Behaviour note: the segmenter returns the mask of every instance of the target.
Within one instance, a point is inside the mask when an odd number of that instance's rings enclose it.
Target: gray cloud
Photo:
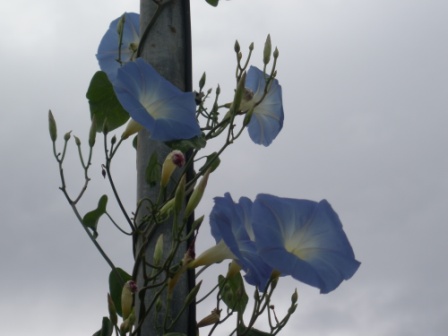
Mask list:
[[[192,2],[195,81],[206,70],[209,85],[220,83],[227,99],[232,94],[234,61],[233,44],[237,38],[243,49],[255,41],[254,64],[260,66],[263,43],[268,32],[280,50],[278,77],[283,88],[286,126],[270,148],[254,146],[246,135],[227,152],[219,169],[211,178],[206,199],[198,211],[207,215],[212,205],[211,198],[230,190],[235,199],[244,195],[252,198],[260,192],[298,198],[328,199],[339,214],[359,260],[363,263],[358,273],[330,295],[319,295],[316,289],[282,278],[278,309],[288,300],[294,287],[299,287],[299,307],[284,335],[330,335],[443,335],[448,330],[445,285],[448,275],[445,264],[447,226],[444,214],[448,198],[447,113],[448,70],[446,41],[448,26],[445,16],[448,4],[437,0],[297,1],[223,1],[218,8],[210,8],[202,1]],[[2,96],[1,132],[2,176],[0,180],[2,207],[2,233],[0,237],[0,265],[2,269],[0,315],[5,334],[24,335],[92,335],[105,314],[108,268],[96,252],[58,191],[59,183],[47,130],[47,111],[52,109],[60,127],[60,136],[69,129],[85,139],[89,122],[85,93],[91,77],[97,69],[95,55],[97,46],[110,21],[125,11],[139,11],[136,2],[115,4],[104,0],[92,5],[47,0],[36,4],[24,0],[0,5],[2,13],[0,42],[4,51],[0,65]],[[123,165],[116,165],[116,179],[130,209],[134,203],[135,177],[133,149],[128,146],[122,153]],[[126,268],[131,268],[131,244],[103,225],[100,239],[117,264]],[[100,174],[103,153],[97,150],[91,175],[95,179],[82,209],[86,212],[108,189]],[[67,171],[79,182],[74,151]],[[199,247],[203,249],[213,243],[205,226]],[[212,303],[208,302],[199,312],[209,313]]]

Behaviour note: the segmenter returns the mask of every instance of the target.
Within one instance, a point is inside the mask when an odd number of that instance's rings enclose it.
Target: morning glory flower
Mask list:
[[[195,98],[193,92],[183,92],[160,75],[150,64],[140,58],[135,61],[127,63],[118,69],[116,80],[113,83],[114,89],[118,99],[125,110],[129,113],[133,120],[140,124],[148,130],[152,139],[160,141],[167,141],[185,139],[189,139],[201,134],[200,128],[195,116],[196,110]]]
[[[252,226],[258,251],[263,260],[282,275],[290,275],[302,282],[320,289],[321,293],[327,293],[337,288],[342,281],[351,278],[361,264],[355,258],[352,248],[344,232],[338,216],[327,201],[323,200],[318,203],[313,201],[282,198],[264,194],[259,194],[254,202],[252,210]]]
[[[139,14],[133,13],[124,13],[123,15],[111,22],[109,28],[101,40],[96,57],[97,57],[99,63],[100,69],[106,73],[110,81],[113,82],[116,77],[117,71],[121,66],[134,59],[139,45]],[[122,27],[122,32],[121,47],[120,44],[120,39],[119,26]],[[122,26],[123,19],[124,17],[124,23]]]
[[[242,105],[244,110],[249,110],[255,105],[251,119],[248,125],[248,130],[250,138],[257,144],[261,144],[265,146],[269,146],[281,130],[283,126],[284,115],[282,101],[282,91],[281,87],[276,79],[272,80],[268,91],[265,97],[263,98],[266,85],[267,76],[262,71],[252,65],[247,72],[245,85],[246,93]]]
[[[252,201],[245,197],[240,198],[239,203],[235,203],[227,192],[224,197],[218,197],[214,198],[215,204],[210,215],[211,232],[216,241],[217,245],[201,254],[193,263],[194,267],[201,265],[217,262],[221,262],[225,259],[233,259],[245,272],[245,278],[247,282],[260,288],[263,292],[272,274],[272,268],[263,262],[258,254],[255,244],[251,223],[251,219]]]

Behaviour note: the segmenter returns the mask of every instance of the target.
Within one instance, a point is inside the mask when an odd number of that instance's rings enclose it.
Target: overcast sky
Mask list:
[[[448,269],[447,264],[448,146],[448,2],[444,0],[245,0],[223,1],[218,8],[212,8],[202,0],[192,0],[194,74],[195,86],[203,71],[207,72],[208,87],[220,83],[225,95],[232,96],[234,65],[233,43],[238,38],[243,50],[253,41],[256,47],[252,64],[261,66],[263,44],[268,32],[280,52],[278,78],[283,89],[285,120],[284,129],[269,148],[253,145],[247,135],[227,152],[219,169],[210,180],[206,199],[197,211],[208,215],[214,197],[229,191],[235,199],[263,192],[281,196],[316,200],[327,199],[340,216],[361,266],[355,276],[330,294],[320,295],[317,289],[283,278],[278,306],[298,287],[299,307],[283,335],[330,336],[395,336],[446,335],[448,331]],[[70,129],[85,140],[89,123],[89,112],[85,94],[91,77],[98,68],[95,56],[98,44],[111,21],[126,11],[139,12],[139,1],[119,0],[70,1],[52,0],[0,1],[0,23],[1,153],[0,314],[1,334],[19,336],[57,335],[62,336],[90,335],[100,327],[101,319],[107,312],[106,300],[108,268],[86,236],[59,190],[58,170],[52,155],[47,123],[48,108],[52,110],[58,123],[60,136]],[[129,208],[135,203],[135,158],[133,148],[126,144],[114,169],[116,180]],[[118,266],[131,270],[131,244],[105,224],[99,238]],[[94,159],[92,172],[93,184],[82,206],[83,211],[89,210],[108,186],[101,176],[102,155],[99,150]],[[71,145],[70,187],[76,191],[80,171]],[[205,224],[200,247],[210,246],[213,242]],[[212,308],[202,307],[201,313],[206,314]]]

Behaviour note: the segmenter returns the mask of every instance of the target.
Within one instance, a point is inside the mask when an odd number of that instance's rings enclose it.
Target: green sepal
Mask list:
[[[145,173],[145,177],[147,184],[148,184],[152,187],[156,186],[157,184],[161,179],[161,168],[159,164],[158,163],[157,153],[155,152],[154,151],[149,159],[147,167]]]
[[[206,0],[207,3],[215,7],[217,7],[219,2],[219,0]]]
[[[206,162],[203,167],[200,168],[200,171],[202,171],[205,169],[210,169],[210,173],[211,172],[215,171],[218,166],[219,166],[221,161],[217,152],[213,152],[213,153],[207,156]]]
[[[101,329],[93,334],[93,336],[111,336],[113,332],[113,326],[111,322],[108,317],[103,317]]]
[[[127,122],[130,116],[121,105],[116,96],[112,85],[105,72],[98,71],[93,76],[86,94],[90,106],[91,118],[95,117],[96,122],[97,132],[102,132],[104,128],[104,124],[106,120],[107,131],[111,131],[121,126]]]
[[[248,330],[247,329],[243,324],[240,324],[238,327],[238,332],[237,330],[238,335],[241,334],[243,334],[249,336],[268,336],[273,334],[265,332],[264,332],[254,328],[252,328]]]
[[[82,221],[83,225],[89,228],[93,231],[95,239],[98,235],[97,229],[99,220],[102,215],[106,213],[106,208],[108,199],[107,195],[102,195],[99,201],[97,208],[85,214]]]
[[[166,143],[171,149],[175,149],[179,150],[184,153],[186,153],[191,149],[200,149],[205,148],[205,147],[207,143],[204,136],[200,136],[189,139],[183,140],[179,140],[167,142]]]
[[[245,290],[243,279],[239,272],[235,274],[226,278],[221,275],[218,278],[219,287],[222,299],[229,309],[239,312],[241,314],[243,314],[247,305],[248,301],[248,297]]]
[[[122,317],[121,300],[121,296],[123,287],[127,281],[132,279],[131,275],[130,275],[121,268],[117,268],[111,271],[109,275],[109,289],[110,295],[115,306],[117,314]]]

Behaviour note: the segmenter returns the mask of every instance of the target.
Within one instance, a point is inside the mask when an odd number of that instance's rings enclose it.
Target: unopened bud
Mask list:
[[[134,42],[133,42],[129,44],[129,49],[131,52],[132,53],[136,53],[138,50],[139,44]]]
[[[117,323],[117,315],[115,305],[109,293],[108,293],[107,297],[108,301],[108,306],[109,316],[111,321],[113,325],[116,325]]]
[[[277,47],[276,47],[273,54],[274,59],[278,58],[279,56],[279,51]]]
[[[122,36],[125,22],[126,18],[125,17],[126,14],[123,14],[120,18],[117,24],[117,34],[120,36]]]
[[[135,315],[133,311],[132,311],[128,318],[124,320],[122,324],[120,326],[120,331],[122,335],[123,335],[131,331],[131,329],[135,322]]]
[[[254,43],[252,42],[249,46],[249,50],[252,51],[253,51],[254,47]]]
[[[95,117],[93,117],[89,133],[89,146],[92,147],[95,145],[96,137],[96,130],[97,126],[96,125],[96,121]]]
[[[55,142],[57,138],[57,128],[55,120],[51,110],[49,110],[48,119],[49,117],[49,131],[52,142]]]
[[[65,133],[64,137],[64,141],[66,141],[66,142],[70,139],[71,135],[71,131],[70,131],[66,133]]]
[[[179,214],[183,207],[185,199],[186,178],[186,175],[184,174],[178,184],[175,194],[175,203],[174,207],[177,214]]]
[[[200,79],[199,84],[200,91],[201,89],[202,91],[203,86],[204,87],[206,80],[206,75],[205,71]]]
[[[187,218],[192,214],[194,210],[200,202],[204,193],[207,183],[210,172],[210,169],[208,169],[199,183],[192,193],[185,210],[185,218]]]
[[[234,49],[236,53],[239,53],[240,51],[240,46],[238,41],[236,40],[234,45]]]
[[[106,134],[109,132],[109,127],[107,121],[107,119],[105,119],[103,125],[103,133]]]
[[[75,140],[75,144],[78,146],[82,145],[81,144],[81,140],[76,136],[74,136]]]
[[[206,326],[212,325],[217,323],[218,322],[219,322],[221,310],[216,308],[211,312],[211,314],[207,316],[197,323],[197,327],[200,328]]]
[[[243,96],[244,96],[244,92],[246,91],[245,87],[246,77],[246,72],[243,72],[243,73],[238,83],[235,94],[233,102],[232,101],[231,109],[233,109],[233,112],[239,111]]]
[[[174,150],[168,154],[162,166],[161,181],[161,186],[165,188],[168,183],[170,178],[176,167],[183,167],[185,163],[185,158],[184,154],[180,151],[178,150]]]
[[[265,42],[263,54],[263,62],[265,65],[269,63],[270,62],[271,52],[272,48],[270,35],[268,33],[268,35]]]
[[[298,300],[298,293],[296,288],[293,294],[292,293],[291,300],[292,304],[295,304]]]
[[[122,314],[123,319],[126,320],[129,316],[132,310],[133,302],[133,294],[137,291],[137,287],[135,281],[132,280],[128,280],[123,287],[121,296]]]
[[[188,305],[192,303],[195,299],[199,291],[202,284],[202,280],[194,287],[193,288],[187,296],[185,300],[185,305]]]
[[[160,312],[161,311],[163,307],[163,303],[161,297],[159,296],[156,301],[155,306],[155,308],[156,312]]]
[[[163,256],[163,234],[161,234],[157,240],[154,251],[153,262],[153,263],[155,266],[159,266]]]

